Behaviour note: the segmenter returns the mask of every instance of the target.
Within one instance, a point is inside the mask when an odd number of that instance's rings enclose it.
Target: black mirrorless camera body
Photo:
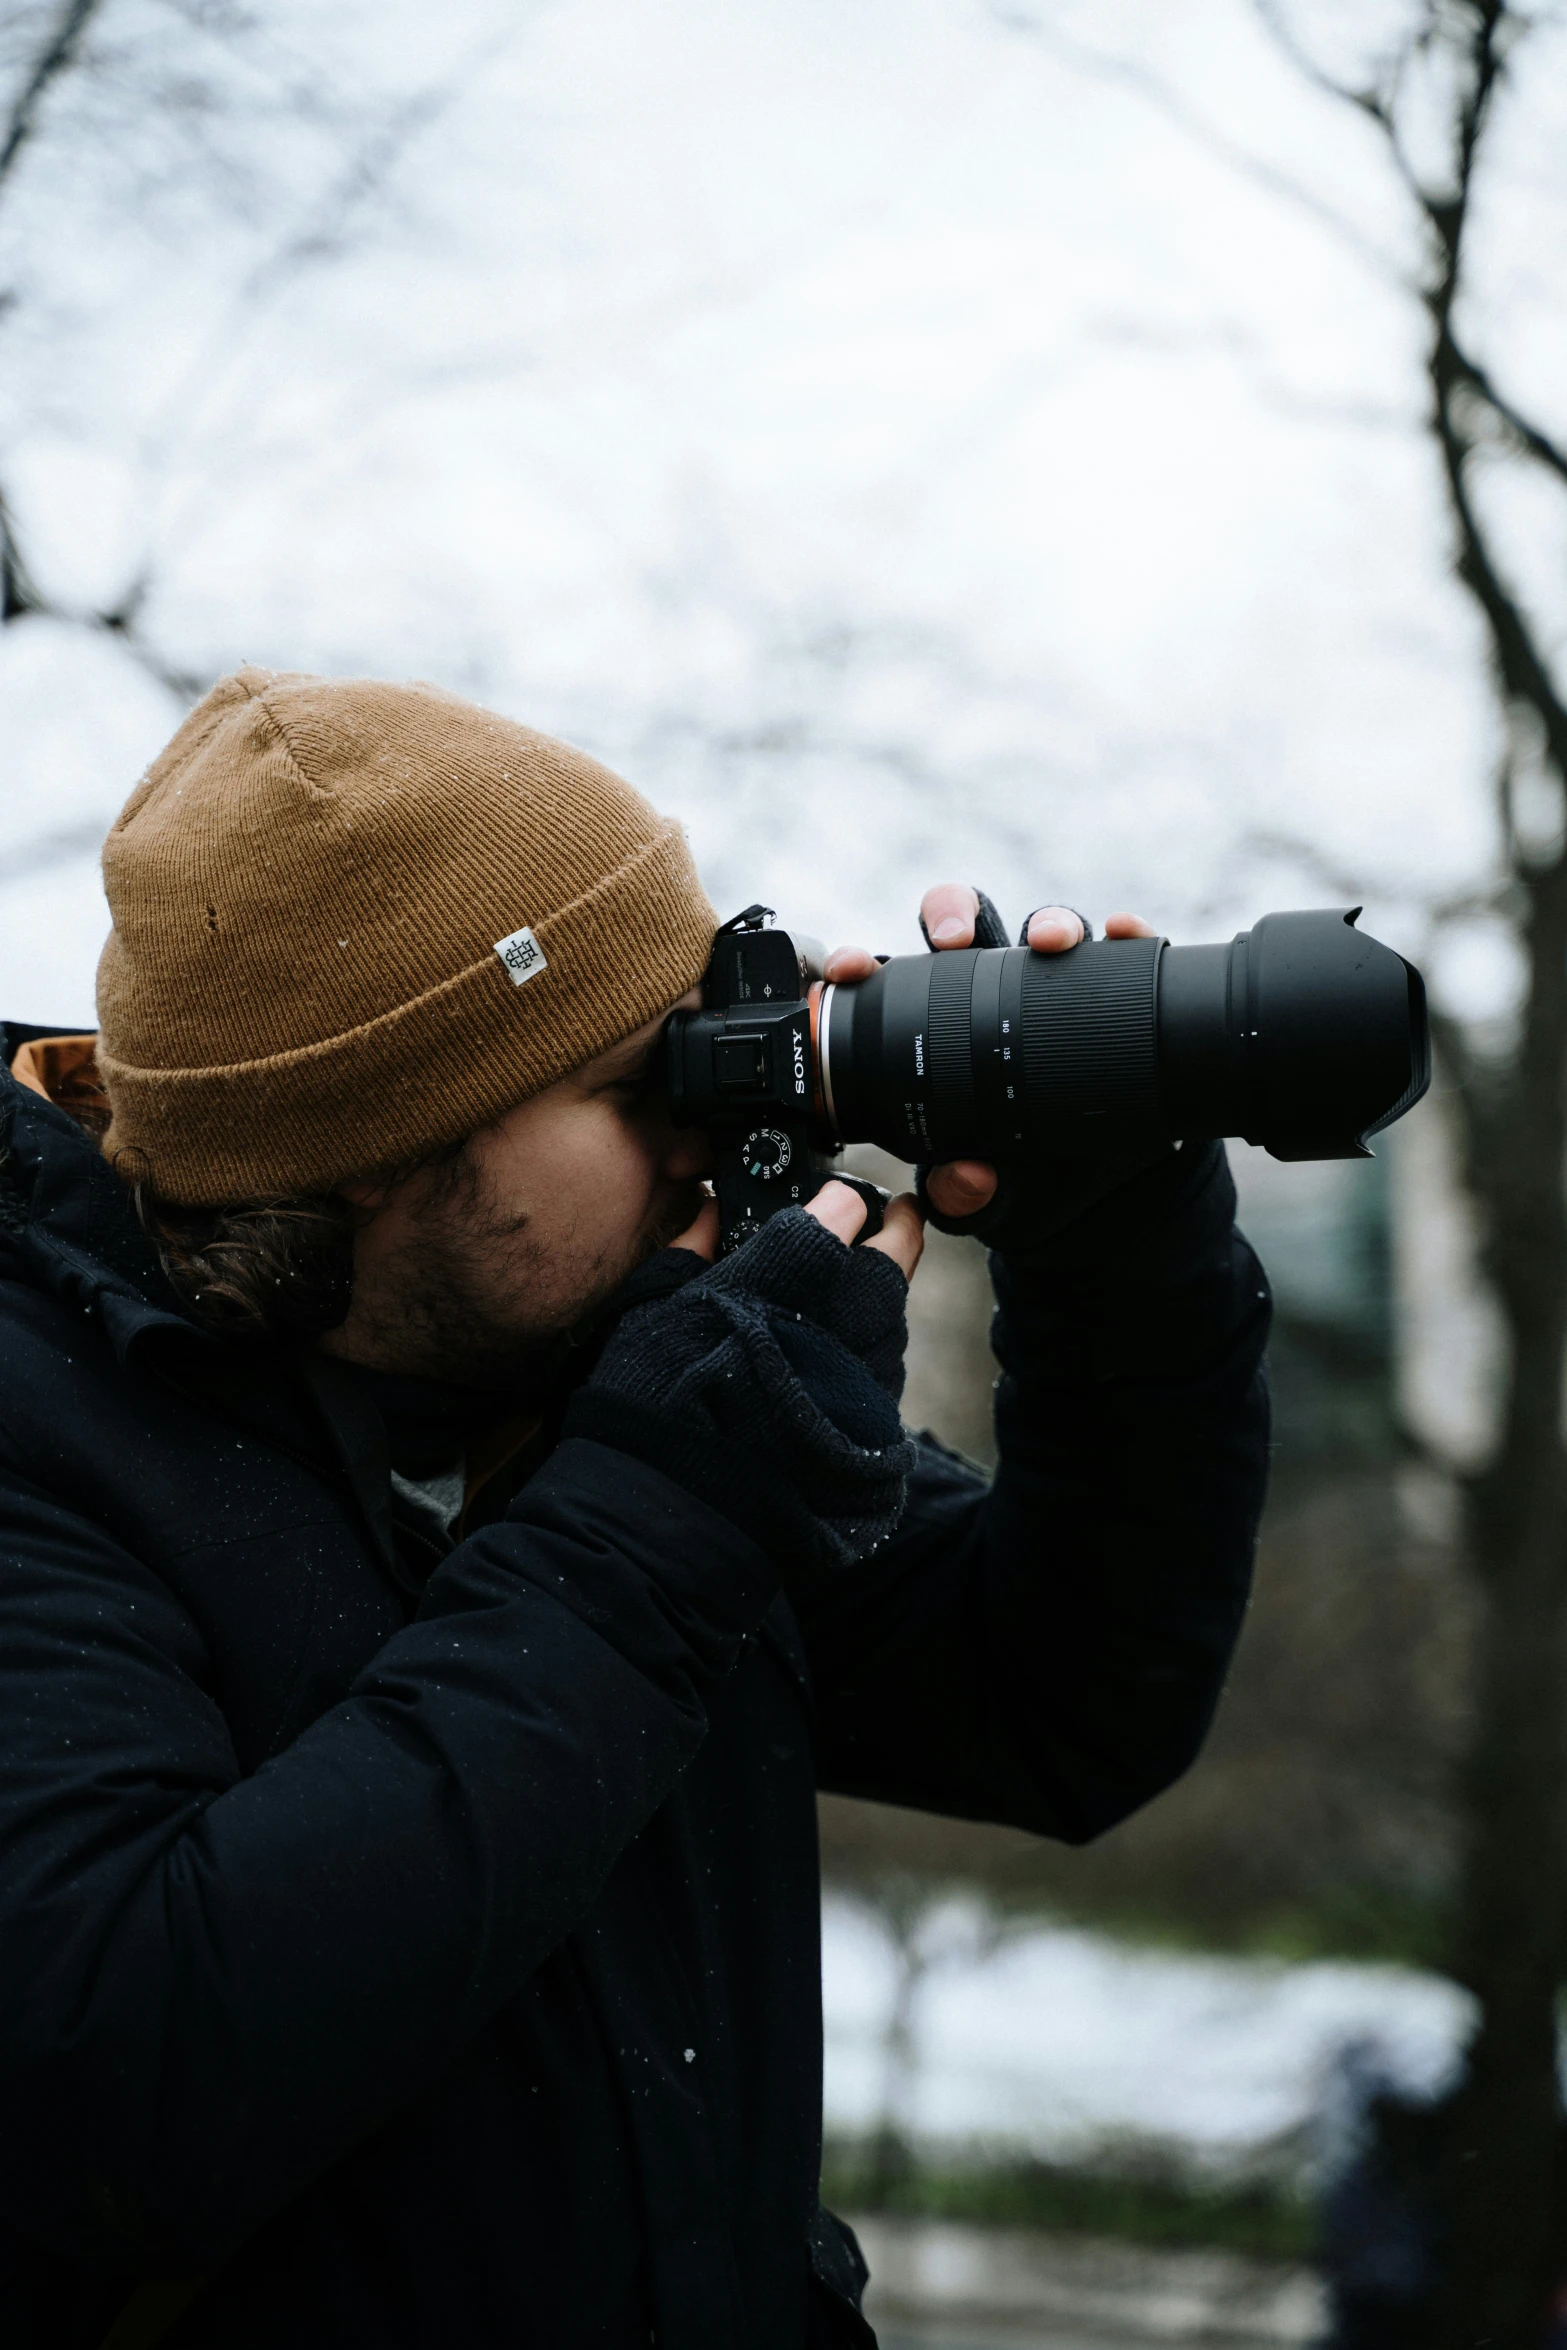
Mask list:
[[[1269,914],[1227,945],[1176,947],[1161,939],[1091,941],[1055,956],[998,946],[892,958],[858,984],[826,984],[819,947],[768,925],[772,910],[753,905],[717,933],[699,1010],[672,1014],[667,1036],[669,1098],[675,1122],[711,1131],[722,1247],[734,1248],[773,1213],[811,1198],[846,1143],[868,1142],[912,1163],[966,1156],[1004,1165],[1038,1154],[1092,1155],[1159,1141],[1239,1136],[1286,1160],[1368,1156],[1367,1140],[1413,1107],[1430,1084],[1430,1047],[1423,981],[1412,963],[1355,928],[1358,910]]]

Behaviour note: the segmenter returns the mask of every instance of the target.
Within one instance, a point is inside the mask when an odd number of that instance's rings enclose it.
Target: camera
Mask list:
[[[711,1131],[722,1248],[734,1248],[773,1213],[811,1198],[846,1143],[868,1142],[911,1162],[970,1157],[1002,1164],[1038,1154],[1091,1155],[1155,1142],[1239,1136],[1286,1160],[1369,1156],[1368,1139],[1411,1109],[1430,1084],[1430,1046],[1423,980],[1413,964],[1356,927],[1360,909],[1270,913],[1225,945],[1173,946],[1163,939],[1088,941],[1057,955],[993,946],[884,959],[873,976],[853,984],[826,984],[820,947],[771,925],[773,910],[754,904],[717,932],[698,1010],[673,1013],[666,1038],[669,1101],[674,1121]]]

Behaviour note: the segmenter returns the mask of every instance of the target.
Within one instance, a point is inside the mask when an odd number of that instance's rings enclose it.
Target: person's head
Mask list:
[[[648,1064],[665,1015],[701,974],[715,923],[681,833],[606,769],[570,748],[437,690],[244,670],[213,689],[133,793],[104,850],[113,927],[99,971],[99,1067],[111,1117],[103,1148],[137,1192],[168,1271],[199,1314],[230,1331],[299,1339],[336,1328],[335,1346],[388,1367],[460,1378],[485,1377],[577,1320],[694,1213],[703,1144],[670,1128]]]

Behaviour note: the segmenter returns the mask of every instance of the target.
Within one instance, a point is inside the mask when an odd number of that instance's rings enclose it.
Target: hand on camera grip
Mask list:
[[[886,1211],[892,1196],[890,1192],[866,1178],[854,1176],[836,1169],[823,1176],[822,1183],[835,1182],[856,1194],[864,1205],[865,1221],[850,1244],[856,1247],[881,1233],[884,1227]]]
[[[714,1266],[675,1250],[663,1257],[686,1259],[655,1276],[658,1258],[636,1278],[647,1298],[620,1320],[568,1414],[565,1431],[612,1445],[648,1461],[753,1535],[789,1578],[803,1580],[864,1555],[891,1532],[901,1512],[913,1454],[895,1408],[904,1375],[906,1280],[895,1261],[873,1249],[851,1249],[800,1208],[773,1216],[750,1241]]]

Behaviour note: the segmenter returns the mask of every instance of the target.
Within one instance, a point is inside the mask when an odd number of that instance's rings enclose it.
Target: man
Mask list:
[[[701,974],[714,924],[677,829],[583,755],[436,691],[245,671],[214,689],[134,792],[104,851],[111,911],[96,1041],[11,1029],[0,1211],[0,2222],[8,2344],[526,2345],[768,2350],[867,2341],[853,2240],[819,2209],[820,2022],[814,1793],[817,1785],[1084,1840],[1156,1793],[1196,1754],[1240,1623],[1265,1469],[1264,1284],[1233,1223],[1222,1152],[1168,1152],[1078,1206],[1046,1174],[1001,1196],[977,1166],[930,1173],[931,1210],[994,1241],[1000,1362],[996,1481],[899,1426],[904,1286],[921,1248],[912,1200],[859,1247],[863,1202],[832,1184],[716,1266],[702,1136],[670,1127],[652,1059],[663,1021]],[[936,949],[974,938],[975,894],[944,888],[923,909]],[[1075,915],[1035,917],[1039,952],[1075,941]]]

